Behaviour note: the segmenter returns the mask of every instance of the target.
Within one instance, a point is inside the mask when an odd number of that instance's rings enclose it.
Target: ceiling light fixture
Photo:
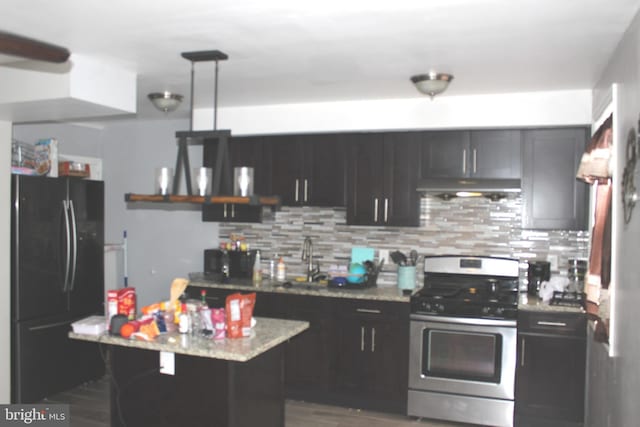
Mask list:
[[[156,92],[148,94],[148,98],[157,109],[166,113],[176,110],[182,101],[183,97],[182,95],[177,94],[166,91],[162,92]]]
[[[453,75],[443,73],[429,72],[431,73],[412,76],[410,79],[419,91],[424,94],[429,95],[432,100],[437,95],[445,91],[450,83],[453,79]]]

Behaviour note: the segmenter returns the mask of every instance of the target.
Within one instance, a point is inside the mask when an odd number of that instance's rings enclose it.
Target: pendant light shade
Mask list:
[[[432,100],[437,95],[445,91],[450,83],[453,79],[453,75],[449,74],[431,72],[427,74],[415,75],[410,78],[413,83],[420,92],[431,97]]]
[[[157,109],[166,113],[171,112],[177,109],[182,101],[183,97],[182,95],[176,94],[167,91],[163,92],[150,93],[148,97],[152,103]]]

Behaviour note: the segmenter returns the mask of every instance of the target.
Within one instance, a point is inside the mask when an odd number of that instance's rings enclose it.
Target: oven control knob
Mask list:
[[[502,316],[504,311],[503,308],[502,308],[499,307],[495,309],[495,315],[498,316]]]
[[[430,303],[425,302],[424,304],[423,302],[423,308],[425,312],[431,312],[431,310],[432,308]]]
[[[438,313],[443,313],[444,311],[444,306],[441,304],[435,304],[434,307],[434,311]]]
[[[491,307],[485,306],[486,307],[482,307],[481,311],[483,315],[490,315],[491,313]]]

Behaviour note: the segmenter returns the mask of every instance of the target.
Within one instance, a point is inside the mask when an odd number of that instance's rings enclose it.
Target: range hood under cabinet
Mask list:
[[[518,195],[521,191],[521,179],[474,178],[425,178],[418,182],[417,191],[422,193],[435,195],[445,200],[448,200],[454,197],[476,197],[483,196],[493,200],[498,200],[506,197]]]

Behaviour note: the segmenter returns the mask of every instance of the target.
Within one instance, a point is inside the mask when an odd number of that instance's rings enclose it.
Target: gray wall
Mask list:
[[[43,138],[57,138],[59,146],[59,154],[68,154],[91,157],[102,158],[102,144],[101,139],[102,127],[92,127],[88,125],[60,124],[49,124],[45,125],[15,125],[13,131],[13,138],[25,142],[32,144]]]
[[[640,394],[640,341],[636,327],[640,302],[640,287],[638,281],[640,274],[640,264],[637,257],[640,252],[640,209],[636,207],[630,224],[625,226],[619,211],[614,227],[619,239],[613,242],[618,255],[613,261],[615,273],[613,278],[615,289],[611,307],[612,323],[615,327],[615,344],[613,348],[614,358],[605,359],[606,348],[590,342],[591,369],[600,371],[594,379],[586,401],[601,403],[589,409],[588,425],[593,427],[638,425],[640,418],[640,407],[637,403],[637,398]],[[601,105],[603,96],[614,82],[619,85],[618,97],[614,101],[615,110],[614,123],[614,147],[620,159],[624,159],[627,134],[631,128],[637,129],[640,110],[640,12],[634,19],[604,72],[594,92],[594,105]],[[619,204],[620,182],[619,175],[614,177],[614,203]],[[635,176],[636,188],[640,182],[640,171],[636,168]]]
[[[186,277],[189,272],[202,270],[202,249],[218,246],[218,228],[216,223],[202,223],[199,208],[190,205],[176,206],[156,205],[145,203],[124,203],[124,193],[152,194],[155,168],[164,166],[175,167],[177,148],[174,136],[176,130],[188,130],[188,122],[184,120],[157,120],[153,121],[128,121],[108,124],[102,134],[104,167],[106,218],[106,241],[112,243],[121,242],[123,229],[128,231],[128,267],[129,285],[136,287],[138,296],[138,307],[163,299],[168,299],[171,281],[177,277]],[[202,147],[189,148],[191,165],[195,167],[202,164]]]

